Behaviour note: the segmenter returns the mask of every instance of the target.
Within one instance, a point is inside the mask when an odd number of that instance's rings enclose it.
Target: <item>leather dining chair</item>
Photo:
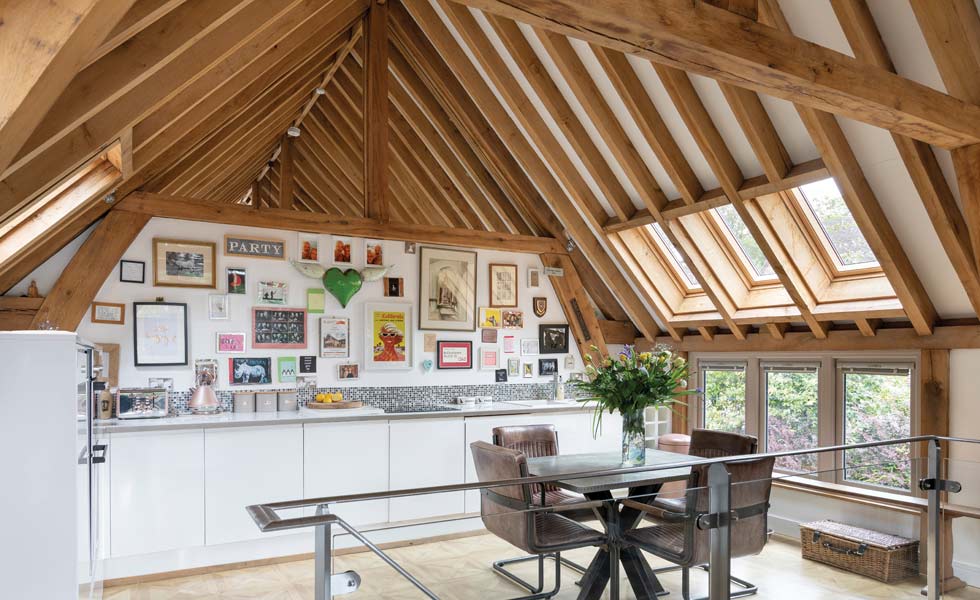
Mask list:
[[[481,489],[481,517],[487,531],[538,558],[538,585],[535,587],[505,571],[497,571],[513,582],[531,591],[531,595],[514,600],[536,600],[550,598],[558,594],[561,584],[561,552],[581,548],[600,545],[606,542],[605,534],[580,524],[560,514],[562,507],[544,507],[535,503],[531,485],[523,484]],[[470,445],[478,478],[482,482],[523,478],[528,476],[526,455],[519,451],[479,441]],[[555,585],[553,590],[544,591],[544,561],[546,557],[555,557]]]
[[[624,504],[648,513],[651,518],[645,522],[654,524],[636,528],[626,533],[625,538],[629,542],[654,555],[674,563],[671,567],[655,569],[654,573],[682,570],[682,599],[690,600],[690,568],[700,567],[708,571],[710,530],[698,528],[698,519],[709,512],[709,493],[706,487],[709,464],[692,467],[682,512],[667,511],[632,500],[625,500]],[[731,479],[731,509],[736,517],[731,521],[731,558],[753,555],[762,551],[769,538],[767,519],[772,485],[772,474],[775,462],[773,456],[726,463]],[[743,589],[731,594],[731,599],[757,594],[757,586],[733,576],[730,581]]]
[[[558,432],[553,424],[537,424],[521,426],[505,426],[497,427],[492,430],[492,437],[494,445],[522,452],[528,458],[547,456],[555,456],[559,455]],[[537,485],[535,502],[544,505],[553,506],[587,502],[586,498],[579,494],[567,491],[551,484]],[[506,569],[507,566],[540,559],[536,555],[531,555],[500,560],[493,563],[494,570],[512,580],[519,578]],[[562,513],[565,517],[581,522],[597,518],[595,512],[589,509],[574,509]],[[566,558],[560,557],[554,559],[577,572],[585,573],[586,567]],[[533,592],[536,587],[522,580],[524,587]]]

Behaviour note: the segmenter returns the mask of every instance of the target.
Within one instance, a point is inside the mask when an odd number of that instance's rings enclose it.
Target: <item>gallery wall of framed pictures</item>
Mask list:
[[[320,387],[343,385],[457,385],[473,383],[526,383],[546,381],[552,368],[549,360],[542,374],[540,360],[556,359],[560,376],[583,369],[559,303],[536,255],[437,246],[432,245],[159,219],[152,220],[132,244],[103,287],[78,331],[88,339],[121,345],[120,383],[131,387],[147,385],[150,377],[172,379],[175,391],[193,386],[193,366],[197,360],[217,361],[217,389],[287,387],[312,376]],[[366,281],[344,308],[318,278],[306,277],[292,263],[363,272],[366,266],[387,268],[376,280]]]

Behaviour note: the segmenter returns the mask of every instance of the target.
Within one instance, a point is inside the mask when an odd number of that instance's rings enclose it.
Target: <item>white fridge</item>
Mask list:
[[[102,566],[105,556],[108,471],[106,467],[108,444],[93,427],[92,346],[80,341],[74,333],[55,331],[27,331],[23,332],[0,332],[0,393],[0,456],[5,457],[0,496],[0,514],[7,516],[0,540],[0,581],[4,581],[4,598],[100,599],[102,591]]]

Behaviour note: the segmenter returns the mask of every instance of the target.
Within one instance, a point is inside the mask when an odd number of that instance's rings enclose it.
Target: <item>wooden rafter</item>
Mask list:
[[[554,267],[563,269],[564,275],[560,277],[550,276],[550,281],[560,303],[583,361],[589,365],[587,356],[592,356],[593,361],[597,362],[608,355],[607,343],[600,323],[593,310],[588,296],[573,264],[567,255],[543,254],[540,259],[546,267]],[[593,352],[592,347],[598,348]]]
[[[975,257],[975,248],[971,243],[971,233],[947,181],[931,148],[922,142],[893,132],[892,137],[930,218],[939,239],[965,290],[975,312],[980,315],[980,276]],[[865,0],[831,0],[843,31],[856,57],[894,72],[894,67]],[[954,3],[912,2],[917,14],[926,19],[930,13],[943,11]],[[976,202],[964,202],[964,211],[970,215]],[[928,26],[924,26],[928,41],[934,34]],[[980,226],[972,230],[980,234]],[[980,78],[980,70],[973,75]],[[949,88],[955,95],[957,90]]]
[[[831,112],[901,133],[941,147],[953,148],[980,142],[980,108],[863,62],[717,7],[687,0],[595,0],[587,3],[574,0],[458,0],[468,6],[650,59],[660,63],[779,97],[819,110]]]
[[[842,193],[847,206],[890,281],[916,331],[923,335],[931,333],[937,314],[932,302],[919,279],[867,180],[838,122],[832,114],[798,103],[796,108]],[[760,0],[760,21],[771,24],[775,28],[788,33],[789,25],[775,0]]]
[[[77,0],[39,4],[30,0],[13,0],[5,3],[0,12],[3,34],[0,38],[0,73],[4,73],[4,83],[0,90],[0,174],[5,171],[37,128],[41,125],[47,112],[69,84],[86,59],[118,23],[133,4],[133,0]]]

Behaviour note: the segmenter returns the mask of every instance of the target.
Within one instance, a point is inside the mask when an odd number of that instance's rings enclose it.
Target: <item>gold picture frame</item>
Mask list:
[[[152,240],[153,248],[154,286],[217,289],[216,273],[216,244],[212,242],[158,238]]]
[[[496,308],[516,308],[518,304],[518,266],[514,264],[504,264],[490,263],[489,268],[489,306]]]

